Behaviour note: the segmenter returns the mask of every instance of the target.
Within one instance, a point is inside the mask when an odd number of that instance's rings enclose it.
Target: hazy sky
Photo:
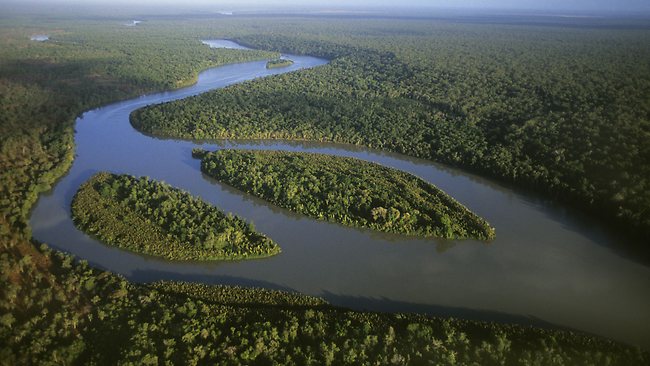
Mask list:
[[[396,0],[330,0],[326,1],[320,0],[243,0],[239,1],[231,0],[23,0],[22,3],[80,3],[88,5],[95,3],[105,3],[113,5],[120,3],[135,5],[179,5],[184,7],[196,5],[215,7],[222,6],[233,8],[237,8],[254,6],[265,7],[280,5],[284,7],[289,6],[315,6],[323,8],[366,7],[370,6],[377,7],[394,7],[398,6],[408,7],[453,8],[494,9],[523,10],[564,10],[592,12],[596,11],[637,12],[650,12],[650,0]],[[12,2],[12,0],[0,0],[0,2]]]

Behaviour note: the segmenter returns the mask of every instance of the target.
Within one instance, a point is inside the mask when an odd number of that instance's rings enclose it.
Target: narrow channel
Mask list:
[[[334,304],[353,308],[383,311],[417,311],[443,316],[451,315],[476,319],[545,324],[579,330],[650,348],[650,269],[648,265],[631,259],[616,249],[624,239],[602,227],[594,220],[578,212],[527,194],[522,194],[489,180],[425,160],[348,145],[279,141],[233,141],[199,142],[162,139],[144,135],[133,129],[129,122],[129,113],[145,106],[183,98],[252,79],[324,65],[326,60],[307,56],[285,55],[295,63],[287,68],[266,69],[264,61],[229,65],[202,71],[195,86],[173,91],[148,95],[88,111],[77,119],[75,138],[77,155],[69,173],[59,181],[51,192],[41,195],[30,219],[33,235],[38,240],[86,260],[93,265],[141,282],[167,279],[253,286],[291,290],[324,297]],[[423,240],[353,228],[306,218],[276,207],[210,179],[201,173],[199,161],[191,158],[191,149],[198,146],[208,149],[234,148],[306,151],[361,158],[412,173],[436,185],[491,223],[497,229],[497,239],[489,243],[475,241]],[[140,255],[107,246],[77,230],[70,217],[70,202],[79,185],[99,171],[147,176],[186,190],[228,211],[254,222],[256,227],[279,243],[284,253],[271,258],[239,262],[179,263]],[[240,47],[232,42],[217,40],[206,43],[219,47]]]

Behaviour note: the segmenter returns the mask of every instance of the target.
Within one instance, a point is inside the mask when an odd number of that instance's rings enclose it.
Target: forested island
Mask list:
[[[266,68],[269,69],[286,67],[292,65],[294,62],[292,60],[286,59],[277,59],[273,60],[269,60],[266,65]]]
[[[225,214],[214,206],[166,184],[143,178],[105,173],[99,173],[82,185],[74,197],[72,204],[72,216],[76,225],[85,232],[95,235],[102,241],[131,251],[174,260],[228,260],[266,257],[280,253],[280,247],[269,238],[255,231],[252,225],[235,216]]]
[[[489,240],[494,238],[496,232],[488,223],[432,184],[404,172],[356,159],[319,154],[276,151],[219,150],[213,153],[193,152],[194,157],[202,157],[201,170],[216,179],[282,207],[315,218],[357,227],[364,227],[381,231],[427,237],[439,237],[452,239],[467,238]]]
[[[650,49],[643,41],[644,31],[632,30],[605,34],[598,30],[565,33],[553,32],[551,36],[537,28],[522,27],[515,34],[494,26],[466,25],[462,27],[428,26],[404,22],[388,28],[401,30],[378,37],[364,37],[363,30],[343,25],[334,33],[326,23],[313,24],[307,33],[287,35],[280,31],[236,38],[251,47],[290,53],[314,55],[332,59],[331,63],[320,68],[266,78],[174,102],[148,107],[132,114],[132,125],[145,132],[163,136],[190,138],[224,138],[291,139],[342,142],[388,150],[463,167],[574,203],[610,221],[631,227],[636,232],[650,234],[650,192],[649,188],[650,162],[648,75],[645,60],[650,59]]]

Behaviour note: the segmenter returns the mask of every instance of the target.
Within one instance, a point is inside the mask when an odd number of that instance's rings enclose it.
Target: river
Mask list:
[[[85,113],[76,120],[76,157],[70,170],[50,192],[41,195],[30,218],[33,236],[55,248],[74,254],[95,266],[121,274],[132,280],[142,282],[168,279],[252,286],[290,290],[323,297],[334,304],[357,309],[424,312],[436,315],[565,327],[603,336],[650,349],[650,266],[625,255],[618,248],[631,240],[619,236],[580,212],[509,188],[489,180],[425,160],[348,145],[278,141],[236,141],[194,142],[146,136],[133,129],[129,122],[130,112],[148,105],[179,99],[256,78],[324,65],[326,60],[307,56],[285,55],[295,63],[287,68],[266,69],[264,61],[221,66],[201,72],[196,85],[183,89],[148,95],[98,108]],[[191,149],[198,146],[207,149],[235,148],[307,151],[360,158],[409,172],[435,184],[496,227],[497,239],[489,243],[477,241],[423,240],[347,227],[297,215],[212,180],[200,172],[200,160],[191,159]],[[227,211],[253,221],[257,229],[277,241],[283,249],[282,254],[266,259],[232,262],[174,262],[132,253],[105,245],[77,230],[70,217],[70,202],[79,185],[99,171],[148,176],[186,190]],[[239,48],[232,41],[207,41],[212,46]]]

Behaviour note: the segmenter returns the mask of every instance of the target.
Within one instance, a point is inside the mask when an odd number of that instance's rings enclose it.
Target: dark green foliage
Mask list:
[[[193,148],[192,151],[192,157],[197,159],[201,159],[208,153],[209,153],[208,151],[201,148]]]
[[[201,170],[207,174],[230,185],[269,201],[279,206],[313,217],[352,226],[366,227],[382,231],[429,237],[494,239],[494,229],[485,221],[436,187],[412,175],[393,169],[356,159],[317,154],[274,151],[220,150],[203,156]]]
[[[407,21],[354,21],[323,23],[283,25],[283,29],[272,29],[261,35],[238,38],[253,47],[322,56],[333,59],[329,66],[257,80],[189,99],[147,108],[131,115],[134,127],[156,134],[192,138],[278,138],[329,141],[359,144],[462,166],[587,206],[592,211],[650,233],[650,94],[650,47],[647,30],[614,30],[522,27]]]
[[[268,69],[286,67],[292,65],[294,62],[292,60],[286,59],[276,59],[272,60],[269,60],[266,65],[267,70]]]
[[[28,39],[34,28],[0,26],[0,210],[11,213],[12,224],[22,227],[30,208],[39,193],[48,189],[56,178],[63,174],[73,160],[73,119],[83,111],[115,100],[156,90],[169,89],[191,84],[200,70],[211,66],[276,57],[276,53],[263,51],[215,50],[201,44],[198,34],[181,33],[161,24],[140,28],[117,27],[111,23],[98,23],[92,26],[68,22],[52,22],[51,41],[45,42],[34,42]]]
[[[152,284],[151,287],[161,292],[176,294],[183,294],[193,298],[225,305],[238,306],[249,306],[304,307],[308,307],[315,308],[320,306],[325,307],[329,307],[328,303],[320,298],[290,292],[240,287],[236,286],[208,285],[196,283],[180,282],[170,282],[165,281]]]
[[[123,27],[114,21],[88,20],[62,23],[49,13],[46,18],[13,20],[6,16],[0,19],[0,250],[0,365],[64,364],[252,364],[359,364],[368,359],[376,363],[447,364],[487,364],[648,365],[650,361],[648,354],[613,342],[568,332],[496,324],[434,319],[415,315],[371,314],[327,308],[305,299],[261,290],[217,288],[180,284],[144,286],[127,282],[119,276],[89,268],[87,264],[31,240],[26,217],[38,193],[45,190],[68,168],[73,156],[73,118],[84,110],[120,98],[125,98],[163,87],[183,84],[192,79],[199,68],[233,58],[239,51],[211,50],[199,45],[198,39],[242,36],[277,29],[294,34],[314,31],[322,33],[315,20],[270,18],[173,21],[150,21],[138,27]],[[391,34],[390,27],[403,28],[399,22],[364,21],[371,36]],[[345,22],[329,19],[331,34],[345,34]],[[51,34],[51,42],[30,42],[29,35],[37,33]],[[631,63],[643,47],[632,48],[621,64]],[[259,59],[259,53],[237,55],[237,59]],[[445,52],[436,52],[434,65],[441,65]],[[299,307],[275,306],[283,298]],[[637,84],[621,80],[622,91]],[[449,63],[470,61],[460,56]],[[458,65],[456,79],[465,69]],[[385,42],[387,37],[378,37],[376,42]],[[414,57],[428,62],[429,56]],[[299,308],[312,303],[316,308]],[[443,44],[440,51],[452,49]]]
[[[275,53],[209,49],[198,40],[207,33],[182,32],[166,23],[138,29],[116,26],[114,22],[63,22],[48,14],[47,20],[13,19],[3,16],[0,23],[0,364],[7,365],[80,363],[80,354],[93,346],[84,339],[97,325],[89,323],[96,318],[99,299],[112,303],[112,307],[120,307],[121,286],[128,285],[122,279],[90,269],[84,262],[75,263],[73,259],[32,241],[27,219],[31,208],[39,193],[47,190],[70,166],[74,154],[73,123],[76,116],[89,108],[144,93],[191,83],[200,69],[229,62],[247,61],[276,57]],[[52,37],[48,42],[30,42],[30,34],[45,33]],[[113,322],[115,329],[122,326]]]
[[[228,215],[200,199],[166,184],[143,178],[105,173],[99,173],[81,186],[72,203],[72,214],[75,224],[85,232],[93,234],[106,243],[136,252],[178,260],[218,260],[256,258],[274,255],[280,253],[280,248],[275,242],[254,230],[252,225],[235,216]]]
[[[648,355],[605,340],[579,335],[568,331],[544,330],[527,327],[435,318],[410,314],[394,314],[357,312],[324,305],[310,298],[304,300],[289,294],[258,289],[229,288],[228,293],[205,286],[171,283],[161,283],[149,287],[129,287],[123,292],[119,306],[100,308],[104,318],[93,323],[96,332],[87,335],[89,343],[96,346],[83,354],[80,360],[102,363],[133,363],[205,364],[338,365],[379,364],[490,365],[517,364],[526,365],[641,365],[648,360]],[[123,324],[118,345],[108,331],[117,324]]]
[[[512,364],[535,365],[646,365],[650,360],[648,354],[610,341],[566,331],[451,319],[439,319],[420,315],[356,312],[330,306],[318,298],[261,289],[165,282],[148,285],[132,284],[117,276],[89,268],[85,262],[76,262],[70,257],[43,246],[38,250],[33,247],[28,260],[13,261],[3,257],[3,270],[0,279],[0,330],[2,364],[156,364],[274,364],[291,365],[388,364],[493,365]],[[6,243],[5,248],[22,252],[27,248],[17,239]],[[39,282],[38,286],[26,281]]]

